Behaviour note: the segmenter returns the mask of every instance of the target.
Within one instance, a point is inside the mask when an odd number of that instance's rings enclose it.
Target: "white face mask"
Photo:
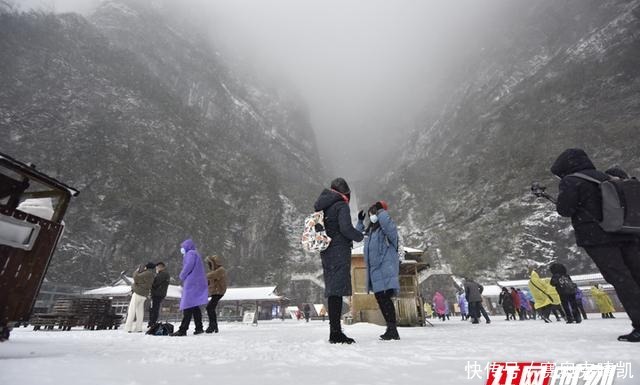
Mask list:
[[[186,252],[187,251],[183,248],[181,248],[180,251],[183,256]]]
[[[372,214],[374,215],[370,215],[370,219],[371,223],[376,223],[378,220],[378,218],[376,214]]]

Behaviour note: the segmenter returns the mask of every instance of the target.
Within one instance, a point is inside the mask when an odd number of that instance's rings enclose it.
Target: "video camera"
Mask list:
[[[556,199],[549,195],[546,191],[547,186],[543,186],[538,182],[534,181],[531,185],[531,190],[532,194],[539,198],[541,197],[547,199],[553,203],[556,203]]]

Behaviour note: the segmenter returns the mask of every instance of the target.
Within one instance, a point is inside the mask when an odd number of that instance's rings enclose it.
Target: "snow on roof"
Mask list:
[[[284,297],[275,294],[276,286],[269,286],[267,287],[257,287],[235,288],[228,288],[225,294],[220,301],[252,301],[275,300],[279,300]]]
[[[131,287],[123,279],[119,279],[114,285],[110,286],[106,286],[94,289],[88,290],[83,292],[83,295],[102,296],[123,296],[128,295],[131,291]],[[169,285],[167,292],[167,298],[181,299],[182,287],[175,285]],[[126,277],[129,278],[132,282],[132,278]]]
[[[497,285],[485,285],[482,294],[482,296],[499,296],[501,292],[501,287]]]
[[[424,252],[423,250],[407,247],[403,247],[406,253],[411,254],[423,254]],[[352,249],[352,255],[363,255],[364,253],[364,245],[362,245]]]
[[[284,298],[275,294],[276,286],[270,286],[268,287],[229,288],[228,288],[221,301],[251,301],[278,300]],[[90,290],[84,291],[83,295],[102,296],[123,296],[127,295],[131,292],[131,288],[123,279],[119,279],[113,286],[106,286]],[[177,285],[169,285],[167,293],[167,298],[181,299],[182,287]]]

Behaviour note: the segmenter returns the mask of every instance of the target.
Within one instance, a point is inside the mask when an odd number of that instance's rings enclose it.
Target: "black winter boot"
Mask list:
[[[346,336],[342,331],[334,331],[330,333],[329,343],[334,344],[351,344],[355,343],[355,340],[351,338]]]
[[[215,329],[214,328],[212,325],[209,325],[205,331],[205,333],[209,334],[213,333]]]
[[[618,337],[618,341],[633,342],[640,342],[640,329],[634,329],[632,332],[626,335],[622,335]]]
[[[400,340],[396,325],[395,323],[389,323],[387,327],[386,332],[382,335],[380,335],[380,339],[385,341],[392,340]]]
[[[179,329],[179,330],[169,335],[172,336],[186,336],[186,331]]]

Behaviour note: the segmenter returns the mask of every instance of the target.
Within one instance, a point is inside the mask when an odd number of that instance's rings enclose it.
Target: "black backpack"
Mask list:
[[[577,290],[577,286],[568,275],[561,275],[558,279],[556,288],[559,294],[568,295],[574,295]]]
[[[145,333],[148,335],[163,336],[167,336],[173,333],[174,329],[173,325],[169,323],[156,323]]]
[[[601,181],[587,175],[580,173],[575,173],[569,175],[591,182],[598,184],[602,195],[602,207],[603,219],[599,224],[605,232],[617,233],[640,234],[640,181],[633,179]]]

